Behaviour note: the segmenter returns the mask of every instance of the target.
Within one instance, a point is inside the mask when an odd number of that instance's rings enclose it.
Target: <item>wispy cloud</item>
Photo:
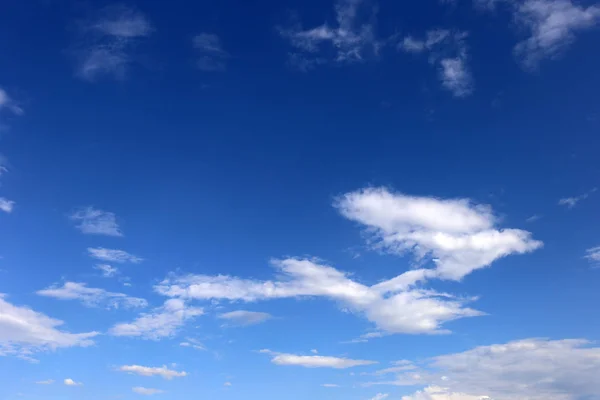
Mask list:
[[[200,33],[193,38],[193,46],[197,53],[198,57],[196,64],[199,69],[203,71],[222,71],[226,69],[226,66],[229,55],[223,48],[220,38],[216,34],[208,33]]]
[[[138,394],[145,395],[152,395],[164,393],[164,391],[159,389],[140,387],[134,387],[133,386],[132,391]]]
[[[526,219],[525,221],[529,223],[537,221],[542,218],[542,216],[537,214],[534,214]]]
[[[273,317],[270,314],[262,312],[254,312],[242,310],[238,310],[218,315],[218,318],[225,320],[231,325],[236,326],[246,326],[258,324],[262,323]]]
[[[337,384],[334,384],[326,383],[321,385],[322,387],[331,388],[338,388],[341,386]]]
[[[65,380],[64,378],[64,385],[69,386],[82,386],[83,384],[84,383],[74,381],[74,380],[70,378],[66,378]]]
[[[596,267],[600,267],[600,246],[598,246],[586,250],[586,254],[585,258],[594,266]]]
[[[113,277],[119,274],[119,272],[118,268],[112,266],[107,264],[98,264],[93,268],[102,272],[102,276],[108,278]]]
[[[59,326],[63,325],[63,321],[55,319],[24,306],[16,306],[7,301],[5,295],[0,294],[0,339],[0,356],[15,356],[31,360],[35,353],[50,351],[60,348],[77,347],[86,347],[94,344],[92,338],[98,335],[98,332],[91,332],[75,334],[59,330]]]
[[[383,400],[389,397],[389,394],[385,393],[378,393],[369,400]]]
[[[103,289],[87,287],[85,283],[71,282],[65,282],[62,288],[56,285],[36,292],[40,296],[50,297],[62,300],[77,300],[90,307],[94,307],[104,305],[109,308],[133,308],[146,307],[148,304],[145,299],[128,296],[122,293],[109,292]]]
[[[131,254],[125,251],[116,249],[110,249],[99,247],[101,248],[87,248],[88,252],[91,257],[104,261],[110,262],[125,263],[127,262],[137,264],[142,262],[144,260],[142,258]]]
[[[77,227],[83,234],[94,234],[121,237],[123,235],[119,227],[114,213],[97,209],[90,206],[79,209],[69,216],[70,219],[78,223]]]
[[[187,339],[179,344],[182,347],[189,347],[194,349],[203,351],[206,350],[205,346],[199,341],[197,339],[191,338],[185,338]]]
[[[480,346],[464,352],[438,356],[425,361],[422,367],[416,370],[397,375],[395,380],[374,382],[380,384],[405,385],[422,385],[428,387],[411,396],[403,397],[403,400],[463,399],[467,400],[500,399],[560,400],[592,398],[600,392],[600,385],[596,372],[600,367],[600,348],[592,346],[590,341],[579,339],[551,340],[534,338],[487,346]]]
[[[583,200],[587,199],[591,194],[597,191],[597,188],[593,188],[593,189],[579,196],[563,198],[558,201],[558,205],[563,205],[569,208],[574,208],[577,204]]]
[[[576,4],[571,0],[527,0],[523,2],[514,3],[514,19],[521,28],[529,32],[530,36],[516,45],[514,50],[515,54],[525,67],[531,69],[536,68],[540,61],[544,59],[552,59],[562,55],[565,51],[575,40],[575,33],[594,27],[600,20],[600,7],[595,5],[586,7]]]
[[[0,111],[7,110],[16,115],[23,115],[24,111],[14,99],[12,99],[4,89],[0,88]]]
[[[125,78],[128,68],[134,60],[132,53],[139,40],[148,36],[153,32],[153,28],[146,16],[136,9],[120,5],[116,6],[109,6],[101,10],[97,16],[83,23],[81,27],[82,43],[76,51],[78,61],[77,70],[77,75],[85,80],[93,81],[102,76],[110,76],[120,79]]]
[[[336,22],[330,26],[326,23],[311,29],[303,29],[301,24],[295,24],[291,27],[282,28],[278,29],[281,36],[289,41],[296,51],[290,54],[290,64],[302,70],[308,70],[320,65],[328,63],[351,63],[364,61],[369,57],[377,56],[381,45],[377,39],[374,31],[375,9],[367,0],[338,0],[335,5]]]
[[[166,337],[172,337],[186,321],[204,314],[204,310],[201,308],[188,306],[185,302],[179,299],[170,299],[165,302],[163,306],[155,309],[151,312],[142,314],[136,319],[129,323],[121,323],[117,324],[110,329],[109,333],[114,336],[118,336],[139,337],[144,339],[157,340]]]
[[[376,361],[362,360],[325,356],[309,355],[299,355],[275,352],[265,349],[260,351],[260,353],[268,354],[272,356],[271,362],[278,365],[290,365],[306,367],[307,368],[325,368],[344,369],[353,367],[370,365],[378,363]]]
[[[468,53],[466,44],[467,32],[452,31],[444,29],[435,29],[427,32],[424,38],[416,38],[412,36],[406,36],[397,45],[398,49],[408,53],[428,53],[430,64],[437,65],[439,73],[439,78],[444,88],[452,92],[455,97],[466,97],[472,93],[474,84],[472,76],[467,66],[468,58]]]
[[[14,201],[7,200],[6,198],[0,197],[0,210],[7,213],[11,213],[13,211],[15,203]]]
[[[53,384],[55,381],[51,379],[47,379],[49,380],[37,381],[36,384],[47,385]]]
[[[154,376],[159,376],[166,380],[170,380],[177,377],[184,377],[188,375],[186,371],[177,371],[169,369],[165,366],[159,367],[148,367],[137,365],[125,365],[118,368],[118,371],[149,377]]]

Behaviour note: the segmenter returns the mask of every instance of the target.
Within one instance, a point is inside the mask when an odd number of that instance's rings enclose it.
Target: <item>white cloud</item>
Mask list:
[[[569,209],[574,208],[577,204],[583,200],[587,199],[591,194],[597,191],[597,188],[593,188],[593,189],[579,196],[573,197],[563,198],[558,201],[558,205],[563,205],[569,208]]]
[[[597,378],[597,372],[600,368],[600,347],[591,347],[591,342],[581,339],[550,340],[533,338],[488,346],[481,346],[464,352],[440,356],[430,359],[417,371],[398,375],[395,381],[382,383],[403,385],[408,384],[422,384],[430,387],[404,400],[475,400],[491,398],[495,400],[575,400],[595,397],[600,391],[600,382]]]
[[[6,356],[11,355],[31,360],[33,354],[39,352],[52,351],[59,348],[78,347],[86,347],[94,344],[92,337],[96,336],[99,332],[93,332],[74,334],[57,329],[62,325],[64,321],[57,320],[23,306],[16,306],[6,301],[4,295],[0,293],[0,356]]]
[[[173,336],[177,331],[187,320],[192,319],[205,313],[202,308],[187,306],[185,302],[179,299],[170,299],[165,302],[163,306],[155,309],[150,313],[143,313],[131,323],[120,323],[112,327],[109,332],[111,335],[118,336],[140,337],[144,339],[157,340],[166,337]]]
[[[134,387],[133,386],[132,391],[138,394],[145,395],[152,395],[164,393],[164,391],[159,389],[148,388],[142,387]]]
[[[341,387],[337,384],[326,384],[328,383],[320,385],[323,387],[330,388],[336,388]]]
[[[378,393],[369,400],[383,400],[389,397],[389,394],[385,393]]]
[[[11,213],[13,210],[15,202],[13,201],[7,200],[6,198],[0,197],[0,210],[5,212],[7,213]]]
[[[53,384],[55,381],[51,379],[47,379],[49,380],[37,381],[36,384],[46,385]]]
[[[222,385],[226,387],[231,387],[232,385],[232,383],[230,382],[226,382]]]
[[[229,54],[223,49],[221,41],[217,35],[209,33],[200,33],[193,38],[193,46],[196,50],[198,54],[198,58],[196,64],[199,69],[205,71],[222,71],[226,69],[226,64]]]
[[[468,56],[466,41],[467,33],[442,29],[435,29],[427,32],[424,39],[417,39],[412,36],[405,36],[397,46],[399,50],[410,53],[428,53],[430,64],[438,66],[440,78],[443,87],[452,92],[455,97],[464,97],[470,95],[473,90],[473,78],[467,66]]]
[[[125,263],[127,262],[136,264],[140,263],[144,260],[139,257],[122,250],[110,249],[100,247],[98,248],[88,248],[87,250],[90,256],[97,259],[104,261],[121,263]]]
[[[526,222],[530,222],[529,223],[537,221],[543,217],[540,215],[534,214],[526,219]]]
[[[122,80],[125,77],[129,66],[133,61],[132,51],[139,40],[148,36],[152,33],[153,29],[147,18],[137,10],[122,6],[110,6],[103,9],[96,18],[82,25],[83,44],[76,52],[78,60],[77,75],[86,80],[92,81],[103,75],[110,75]]]
[[[589,260],[592,264],[596,266],[600,265],[600,246],[598,246],[586,250],[586,254],[585,258]]]
[[[93,208],[90,206],[88,207],[82,208],[73,213],[69,218],[74,221],[78,222],[77,228],[84,234],[94,234],[121,237],[123,235],[116,221],[116,217],[114,213]]]
[[[70,378],[66,378],[65,380],[64,378],[64,384],[68,386],[82,386],[83,384],[84,383],[74,381]]]
[[[369,287],[349,279],[345,273],[326,265],[317,264],[314,260],[298,259],[273,260],[273,263],[280,274],[280,280],[272,281],[258,281],[226,276],[189,275],[180,277],[173,276],[154,287],[157,292],[166,296],[202,300],[219,299],[251,301],[293,297],[318,296],[329,298],[340,302],[349,309],[364,315],[381,329],[393,333],[448,333],[439,326],[444,322],[464,317],[482,315],[482,313],[462,306],[470,300],[457,298],[448,294],[412,288],[419,279],[423,279],[428,270],[409,271],[391,280]]]
[[[42,296],[51,297],[62,300],[76,300],[81,301],[84,305],[92,307],[99,306],[105,303],[108,308],[130,308],[145,307],[148,305],[146,300],[139,298],[128,296],[122,293],[109,292],[103,289],[87,287],[85,283],[71,282],[65,282],[62,287],[54,286],[35,292]]]
[[[202,350],[202,351],[206,350],[205,346],[199,341],[197,339],[191,338],[186,338],[186,341],[180,343],[179,345],[182,347],[188,347],[192,348],[196,350]]]
[[[10,97],[6,91],[0,88],[0,111],[6,109],[16,115],[23,115],[24,113],[23,109]]]
[[[107,264],[98,264],[93,268],[102,272],[102,276],[108,278],[116,276],[119,272],[117,268]]]
[[[187,376],[187,372],[183,371],[177,371],[169,369],[165,366],[159,367],[148,367],[136,365],[125,365],[118,368],[119,371],[144,376],[161,376],[163,379],[170,380],[177,377],[183,377]]]
[[[487,400],[491,400],[491,398],[487,396],[477,396],[469,395],[464,393],[448,392],[447,388],[436,386],[429,386],[420,391],[415,392],[413,395],[407,396],[403,396],[401,400]]]
[[[343,216],[366,226],[372,235],[371,239],[374,247],[397,254],[412,253],[419,263],[431,258],[435,264],[435,269],[421,269],[410,271],[415,281],[433,277],[444,279],[459,280],[475,270],[489,266],[498,259],[508,255],[528,253],[541,247],[542,243],[532,239],[529,232],[517,229],[500,229],[496,227],[498,221],[488,206],[474,204],[469,199],[454,199],[444,200],[431,197],[417,197],[391,192],[384,188],[371,188],[345,194],[339,198],[335,204]],[[397,283],[401,287],[407,284],[400,279],[407,276],[401,275]],[[386,289],[396,281],[386,282]]]
[[[428,334],[450,333],[441,325],[456,319],[483,315],[482,312],[466,307],[472,299],[418,287],[423,283],[435,279],[460,280],[475,270],[490,266],[495,260],[511,254],[523,254],[539,248],[543,243],[532,239],[529,232],[516,229],[497,229],[497,220],[490,207],[475,204],[465,199],[442,200],[435,198],[406,196],[389,192],[385,189],[365,189],[339,197],[335,205],[343,215],[366,226],[371,237],[372,247],[398,254],[413,253],[421,268],[407,271],[391,279],[369,286],[350,279],[347,274],[316,260],[292,258],[272,261],[278,273],[276,280],[254,280],[222,275],[215,276],[199,275],[170,276],[154,288],[157,292],[166,296],[184,299],[244,301],[248,302],[293,297],[322,297],[336,301],[345,309],[364,316],[379,329],[364,335],[363,340],[391,333]],[[425,268],[424,263],[431,258],[435,264],[434,268]]]
[[[575,33],[594,27],[600,20],[600,7],[595,5],[587,7],[573,3],[572,0],[526,0],[514,4],[514,19],[519,26],[529,32],[530,36],[516,45],[514,51],[517,56],[526,68],[536,68],[540,61],[544,59],[552,59],[561,55],[575,40]]]
[[[376,364],[376,361],[362,360],[358,360],[326,356],[319,356],[315,355],[309,356],[274,352],[266,349],[260,351],[261,353],[268,354],[272,356],[271,362],[278,365],[289,365],[300,366],[308,368],[325,368],[344,369],[358,366],[362,366]]]
[[[317,27],[305,30],[299,25],[289,28],[279,28],[280,35],[289,40],[292,46],[297,49],[299,53],[291,53],[290,64],[298,67],[303,70],[311,69],[316,66],[330,62],[337,63],[348,63],[364,61],[367,57],[378,55],[380,45],[374,33],[374,8],[365,0],[337,0],[335,7],[336,23],[332,26],[324,24]],[[333,53],[333,56],[327,55],[327,53]]]
[[[232,325],[237,326],[245,326],[259,324],[266,321],[272,317],[270,314],[262,312],[255,312],[240,310],[238,310],[218,315],[218,318],[223,319],[227,321]]]

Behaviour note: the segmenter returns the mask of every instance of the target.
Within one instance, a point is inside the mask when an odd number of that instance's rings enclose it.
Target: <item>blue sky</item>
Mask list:
[[[140,1],[136,3],[7,0],[0,15],[0,133],[0,399],[219,399],[470,400],[599,400],[600,322],[596,317],[600,296],[600,237],[598,233],[598,134],[600,121],[598,35],[600,5],[586,0],[497,0],[397,2],[378,0],[222,2]]]

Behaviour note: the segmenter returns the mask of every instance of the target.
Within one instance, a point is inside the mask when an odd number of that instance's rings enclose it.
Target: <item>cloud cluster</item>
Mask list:
[[[534,338],[487,346],[481,346],[464,352],[435,357],[427,361],[420,369],[398,375],[395,381],[381,382],[391,384],[404,385],[422,384],[430,386],[403,400],[439,400],[443,399],[470,400],[490,399],[499,400],[572,400],[590,398],[600,393],[600,383],[597,378],[597,372],[600,368],[600,348],[591,346],[590,342],[580,339],[551,340]]]
[[[412,36],[408,36],[404,37],[397,46],[399,50],[409,53],[428,53],[430,64],[437,66],[441,83],[443,87],[452,92],[455,97],[464,97],[470,95],[473,90],[473,78],[467,66],[468,56],[466,42],[467,32],[452,31],[444,29],[435,29],[427,32],[424,38],[416,38]]]
[[[55,285],[45,289],[37,291],[37,294],[42,296],[51,297],[62,300],[76,300],[81,301],[84,305],[92,307],[103,305],[107,307],[116,309],[121,308],[133,308],[146,307],[148,304],[145,299],[128,296],[122,293],[116,293],[107,291],[103,289],[87,287],[85,283],[71,282],[65,282],[62,287]]]
[[[147,18],[138,10],[121,5],[105,7],[99,15],[83,24],[81,28],[83,44],[77,49],[76,53],[78,61],[77,70],[77,75],[86,80],[93,81],[99,77],[105,75],[112,76],[118,79],[123,79],[126,75],[129,66],[133,60],[132,51],[139,40],[148,36],[153,32],[153,27]]]
[[[153,310],[149,313],[143,313],[136,319],[129,323],[119,323],[112,327],[109,332],[111,335],[118,336],[139,337],[144,339],[157,340],[166,337],[172,337],[182,325],[187,321],[196,317],[204,314],[204,309],[197,307],[190,307],[183,301],[179,299],[170,299],[165,302],[164,305]]]
[[[166,380],[170,380],[177,377],[184,377],[188,375],[186,371],[177,371],[169,369],[165,366],[159,367],[148,367],[137,365],[125,365],[118,368],[119,371],[148,377],[155,376],[159,376]]]
[[[29,308],[13,305],[7,301],[5,295],[0,294],[0,356],[10,355],[32,360],[32,354],[39,352],[51,351],[59,348],[78,347],[86,347],[94,344],[92,338],[98,335],[98,332],[91,332],[75,334],[57,329],[62,325],[63,321],[51,318],[42,313],[33,310]]]
[[[367,0],[338,0],[335,5],[336,22],[331,26],[326,23],[310,29],[304,29],[298,24],[290,28],[280,28],[279,32],[283,38],[287,39],[297,51],[291,54],[289,61],[292,66],[301,70],[311,69],[321,64],[332,63],[350,63],[363,61],[368,57],[377,55],[381,46],[374,32],[374,9],[369,5]]]
[[[344,369],[359,366],[364,366],[378,363],[376,361],[362,360],[356,360],[352,359],[326,356],[310,355],[312,356],[273,352],[273,351],[266,349],[262,349],[260,353],[268,354],[272,356],[271,362],[278,365],[295,366],[300,366],[308,368],[325,368]]]
[[[301,259],[286,259],[272,261],[279,274],[279,280],[260,281],[220,275],[216,276],[198,275],[173,276],[165,280],[155,287],[156,292],[166,296],[187,299],[205,300],[218,299],[234,301],[239,300],[248,302],[283,298],[312,296],[326,298],[340,302],[344,307],[364,315],[381,329],[391,333],[446,333],[439,326],[444,322],[464,317],[481,315],[482,313],[463,306],[469,299],[460,299],[448,294],[440,293],[430,290],[411,288],[419,277],[409,271],[391,280],[372,286],[363,285],[348,278],[347,274],[330,266],[319,264],[315,260]]]
[[[92,234],[122,237],[123,235],[116,221],[116,217],[114,213],[93,208],[90,206],[75,211],[70,217],[71,220],[78,222],[77,228],[84,234]]]
[[[200,33],[193,38],[193,46],[196,50],[198,54],[198,58],[196,64],[199,69],[203,71],[222,71],[226,69],[226,64],[229,54],[224,50],[220,39],[217,35],[209,33]]]
[[[143,258],[133,255],[123,250],[113,249],[109,249],[100,247],[98,248],[88,248],[87,250],[90,256],[97,259],[102,261],[122,263],[128,263],[126,262],[137,264],[142,262]]]

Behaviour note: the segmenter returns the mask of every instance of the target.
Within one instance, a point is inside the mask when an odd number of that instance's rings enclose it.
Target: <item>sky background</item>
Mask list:
[[[404,2],[383,0],[291,1],[141,1],[125,3],[56,0],[3,1],[0,10],[0,182],[0,399],[184,399],[201,398],[397,400],[598,400],[600,360],[598,307],[600,276],[598,160],[600,121],[598,34],[600,5],[584,0],[472,0]]]

